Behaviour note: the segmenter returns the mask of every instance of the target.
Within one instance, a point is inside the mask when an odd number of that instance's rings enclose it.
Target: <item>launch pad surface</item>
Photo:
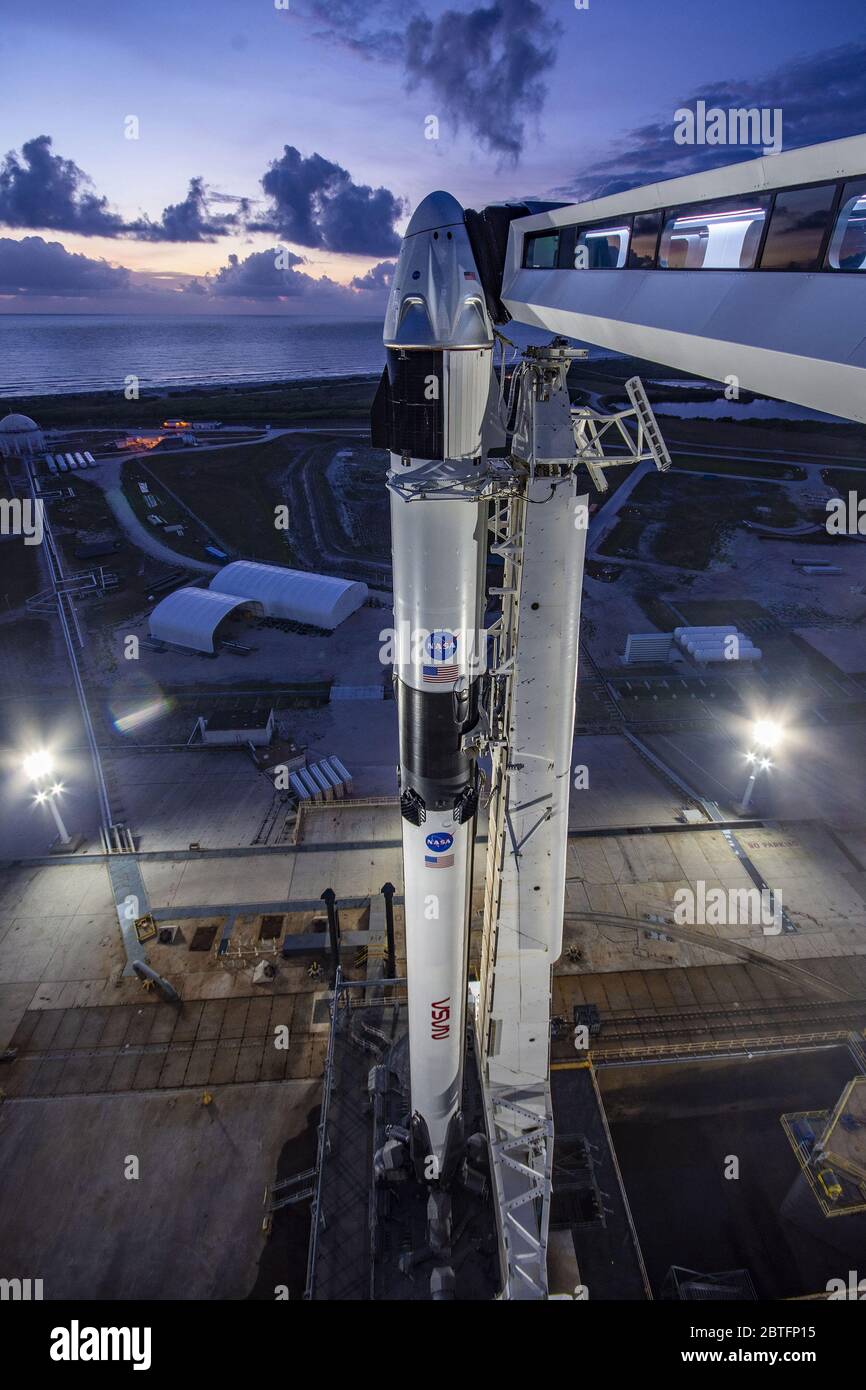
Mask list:
[[[363,987],[354,984],[338,986],[332,1010],[332,1028],[325,1068],[323,1109],[320,1129],[318,1185],[314,1202],[307,1293],[312,1300],[430,1300],[433,1269],[443,1262],[428,1248],[427,1211],[429,1188],[408,1174],[398,1182],[376,1181],[373,1161],[391,1127],[405,1127],[409,1115],[408,1023],[404,983],[384,982]],[[472,1191],[458,1180],[451,1184],[453,1237],[449,1261],[456,1281],[452,1296],[459,1300],[489,1300],[497,1294],[499,1283],[494,1214],[488,1182]],[[483,1105],[471,1034],[467,1039],[463,1108],[466,1134],[484,1130]]]
[[[275,1285],[289,1285],[295,1298],[302,1290],[305,1222],[296,1225],[275,1259],[262,1234],[262,1191],[278,1172],[297,1170],[313,1157],[319,1081],[309,1080],[211,1085],[211,1103],[202,1105],[202,1088],[147,1088],[104,1093],[45,1095],[4,1102],[0,1135],[2,1172],[3,1253],[6,1270],[33,1270],[43,1281],[46,1300],[164,1300],[275,1299]]]
[[[782,1114],[811,1099],[815,1108],[831,1108],[857,1063],[848,1046],[797,1049],[775,1054],[599,1068],[598,1082],[654,1297],[662,1297],[667,1273],[675,1265],[709,1273],[737,1269],[748,1269],[759,1299],[795,1298],[819,1293],[857,1263],[866,1242],[866,1213],[828,1222],[813,1196],[779,1121]]]

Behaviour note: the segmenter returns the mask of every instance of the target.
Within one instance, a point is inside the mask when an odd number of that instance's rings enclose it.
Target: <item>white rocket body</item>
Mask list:
[[[492,330],[460,206],[449,194],[435,193],[422,202],[409,224],[397,266],[386,318],[387,377],[381,409],[389,449],[396,654],[394,669],[400,726],[400,771],[410,1048],[410,1076],[415,1158],[427,1178],[437,1178],[459,1138],[466,1006],[471,872],[477,790],[476,758],[460,742],[477,721],[478,679],[486,661],[482,630],[488,506],[477,497],[483,469],[482,434],[492,382]]]

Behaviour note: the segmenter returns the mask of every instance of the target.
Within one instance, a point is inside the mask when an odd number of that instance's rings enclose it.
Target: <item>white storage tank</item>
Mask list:
[[[314,780],[323,796],[325,801],[332,801],[334,798],[334,789],[328,778],[324,774],[318,765],[313,764],[308,766],[305,770]]]
[[[680,641],[694,638],[704,635],[719,635],[733,630],[732,625],[717,625],[713,626],[681,626],[674,629],[674,636]]]
[[[339,759],[331,754],[327,760],[335,772],[342,782],[346,792],[350,793],[352,789],[353,780],[351,775]]]
[[[306,802],[312,800],[309,791],[296,773],[290,773],[289,779],[290,785],[299,801]]]
[[[312,777],[307,768],[299,768],[297,774],[299,778],[307,788],[312,800],[317,801],[324,801],[324,795],[318,784]]]
[[[342,780],[326,760],[317,765],[322,773],[329,781],[336,799],[343,799],[344,795],[344,788]]]

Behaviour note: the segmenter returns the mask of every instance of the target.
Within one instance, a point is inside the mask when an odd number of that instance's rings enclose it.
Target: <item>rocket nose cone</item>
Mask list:
[[[450,193],[440,190],[428,194],[414,211],[405,233],[406,237],[425,232],[429,232],[439,228],[463,223],[464,211],[461,205]]]

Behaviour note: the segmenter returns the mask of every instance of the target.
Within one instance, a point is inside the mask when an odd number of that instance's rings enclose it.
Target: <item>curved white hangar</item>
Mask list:
[[[333,630],[364,604],[368,595],[367,584],[250,561],[236,561],[228,564],[216,574],[210,583],[210,592],[244,597],[259,602],[266,616]]]
[[[853,420],[866,421],[866,134],[663,182],[581,204],[557,207],[510,221],[500,299],[516,320],[720,381],[736,377],[739,387]]]
[[[150,636],[155,640],[201,652],[215,652],[218,629],[225,619],[239,609],[253,610],[257,615],[263,613],[261,604],[241,595],[216,593],[208,589],[184,587],[174,591],[163,599],[151,613],[149,621]]]

